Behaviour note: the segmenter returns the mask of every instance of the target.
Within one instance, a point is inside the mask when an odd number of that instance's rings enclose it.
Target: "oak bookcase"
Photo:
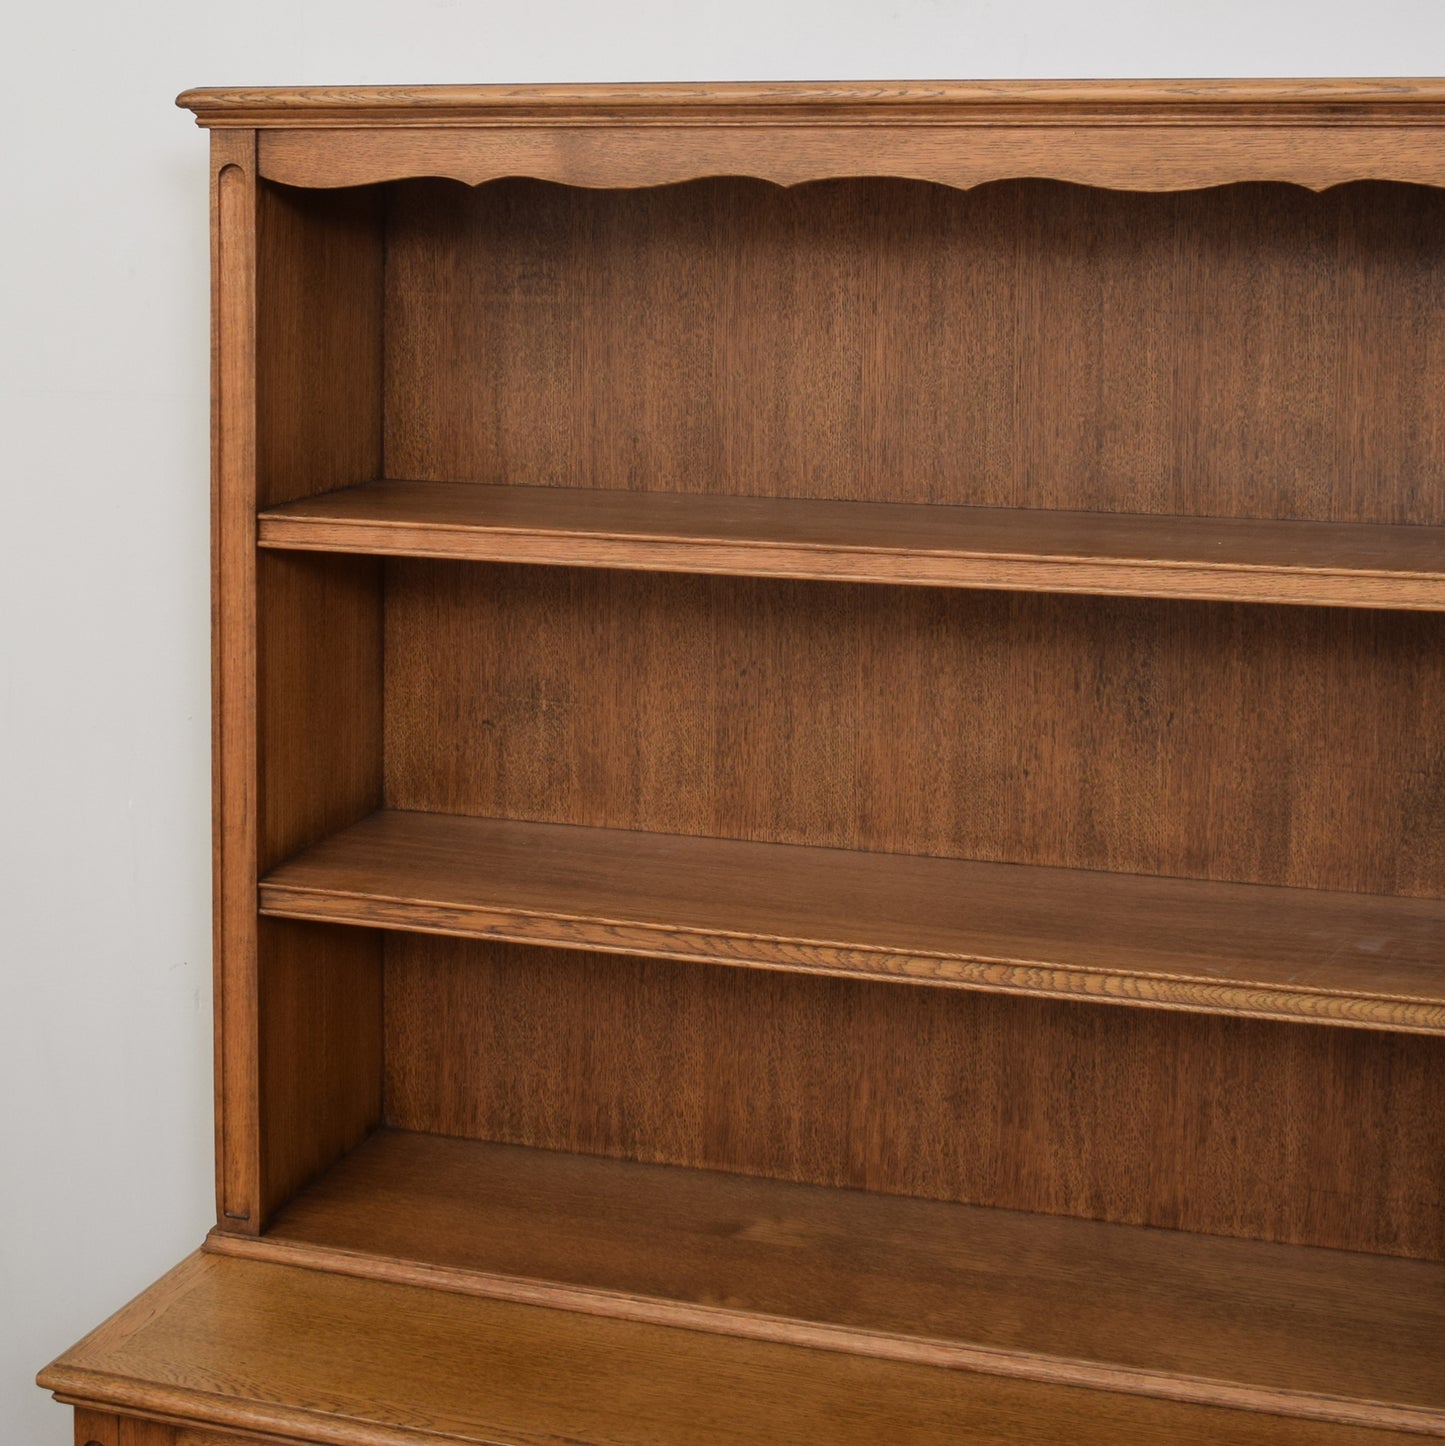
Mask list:
[[[99,1446],[813,1443],[1373,1443],[1445,1432],[1445,81],[253,89],[186,93],[213,151],[217,1226],[202,1250],[41,1375]]]

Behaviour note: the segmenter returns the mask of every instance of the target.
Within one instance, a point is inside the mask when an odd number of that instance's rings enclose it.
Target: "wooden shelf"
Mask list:
[[[211,1431],[246,1432],[235,1445],[261,1438],[342,1446],[509,1446],[738,1446],[758,1442],[842,1446],[959,1441],[961,1429],[972,1446],[1116,1446],[1122,1442],[1165,1442],[1175,1446],[1383,1446],[1400,1438],[1388,1431],[889,1360],[665,1327],[198,1252],[39,1374],[42,1386],[85,1408],[185,1423],[176,1442],[210,1441]],[[171,1430],[97,1421],[101,1440],[171,1442]]]
[[[286,1207],[261,1240],[213,1235],[210,1249],[281,1263],[595,1314],[1026,1379],[1324,1420],[1445,1434],[1445,1265],[1112,1225],[382,1130]]]
[[[1445,610],[1445,528],[831,501],[428,482],[379,481],[265,509],[259,515],[258,538],[262,547],[634,569],[1078,593],[1430,610]]]
[[[383,810],[310,848],[260,882],[260,909],[267,915],[793,971],[1441,1034],[1445,1032],[1445,901],[1310,891]]]

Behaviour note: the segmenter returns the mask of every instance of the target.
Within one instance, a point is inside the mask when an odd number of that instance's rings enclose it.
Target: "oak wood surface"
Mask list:
[[[340,187],[416,175],[447,175],[471,183],[518,173],[589,186],[655,185],[710,174],[751,174],[785,184],[835,175],[897,174],[964,186],[1010,176],[1040,176],[1137,189],[1170,189],[1244,180],[1286,180],[1318,188],[1368,176],[1439,184],[1445,177],[1438,142],[1445,93],[1437,80],[1384,81],[835,83],[828,84],[479,87],[350,87],[190,91],[178,98],[207,126],[261,126],[262,173],[291,184]]]
[[[1334,118],[1374,111],[1403,118],[1445,104],[1445,81],[1437,77],[1314,78],[857,81],[622,83],[269,87],[196,87],[183,92],[176,104],[215,124],[256,124],[262,110],[273,123],[299,118],[306,126],[333,112],[345,112],[347,125],[391,121],[424,126],[459,110],[478,118],[526,120],[563,113],[605,121],[617,112],[714,114],[737,123],[772,120],[774,109],[861,113],[891,124],[936,107],[986,112],[999,108],[1057,114],[1062,109],[1094,109],[1113,116],[1163,110],[1197,124],[1242,107],[1260,107],[1259,120],[1313,111]]]
[[[539,1446],[563,1441],[597,1446],[733,1446],[764,1440],[801,1446],[821,1441],[872,1446],[884,1421],[890,1441],[922,1446],[965,1439],[986,1446],[1115,1446],[1120,1441],[1196,1446],[1223,1441],[1280,1446],[1380,1446],[1395,1433],[952,1370],[616,1320],[247,1260],[200,1254],[189,1259],[124,1311],[105,1345],[79,1346],[41,1373],[41,1384],[70,1400],[120,1411],[147,1412],[195,1427],[239,1431],[331,1446],[418,1446],[442,1440],[484,1446]]]
[[[120,1435],[119,1446],[185,1446],[184,1436],[165,1423],[123,1416],[120,1421]],[[220,1443],[220,1446],[246,1446],[246,1442],[236,1442]]]
[[[382,444],[381,392],[383,363],[382,308],[383,246],[381,197],[367,190],[305,195],[263,183],[257,190],[257,502],[261,507],[364,481],[377,474]]]
[[[697,1446],[717,1442],[1373,1442],[1442,1429],[1438,1273],[1444,1268],[1445,668],[1438,530],[1445,526],[1445,80],[232,89],[184,95],[212,136],[218,1227],[210,1255],[189,1261],[43,1374],[105,1446],[255,1443]],[[220,1252],[304,1255],[304,1270]]]
[[[211,139],[212,299],[212,731],[216,1160],[218,1218],[237,1229],[260,1230],[261,1196],[257,978],[258,924],[253,900],[259,860],[259,780],[257,772],[257,619],[254,520],[258,499],[256,476],[256,316],[257,204],[254,131],[240,130],[214,134]]]
[[[259,999],[259,1098],[262,1122],[261,1160],[266,1212],[277,1207],[359,1141],[378,1123],[382,1112],[382,978],[380,942],[357,931],[263,919],[260,932]]]
[[[1445,529],[893,504],[384,480],[335,491],[261,511],[257,539],[263,548],[654,570],[1088,593],[1445,610]]]
[[[120,1420],[108,1414],[82,1409],[76,1409],[74,1422],[75,1434],[75,1446],[120,1446]]]
[[[391,188],[387,207],[385,468],[371,474],[411,480],[981,506],[1440,526],[1445,515],[1445,287],[1438,238],[1445,228],[1445,192],[1371,182],[1316,195],[1280,186],[1240,185],[1176,196],[1139,195],[1021,179],[965,193],[878,176],[788,190],[727,178],[652,191],[583,190],[512,178],[473,191],[442,181],[407,182]]]
[[[1445,621],[1437,614],[1072,597],[392,559],[387,565],[385,799],[392,808],[647,831],[1370,893],[1441,897],[1445,877]]]
[[[1445,902],[1142,877],[381,810],[270,872],[260,884],[261,911],[270,915],[775,969],[840,975],[1445,1033]]]
[[[213,1242],[217,1250],[608,1315],[1040,1379],[1328,1419],[1379,1421],[1367,1402],[1389,1402],[1421,1425],[1445,1434],[1445,1265],[1203,1237],[596,1159],[384,1130],[371,1138],[283,1211],[260,1242]]]
[[[255,505],[281,502],[360,481],[375,473],[381,462],[381,218],[377,196],[338,192],[304,200],[263,183],[256,191]],[[255,769],[258,811],[254,865],[263,871],[300,848],[374,810],[381,795],[381,575],[369,558],[262,554],[255,565]],[[257,1054],[261,1218],[362,1136],[380,1118],[381,958],[376,939],[348,931],[270,926],[260,930],[254,964],[234,962],[258,973]],[[254,514],[247,522],[244,546],[254,549]],[[222,1228],[253,1225],[221,1215]]]
[[[416,177],[443,177],[471,185],[517,175],[583,187],[649,188],[712,176],[747,176],[782,186],[861,175],[892,175],[964,189],[1018,176],[1137,191],[1181,191],[1241,182],[1285,182],[1318,191],[1353,181],[1371,179],[1445,186],[1441,146],[1445,125],[1435,113],[1413,128],[1389,124],[1301,124],[1281,134],[1252,122],[1203,128],[1140,124],[1121,129],[1114,121],[1010,125],[995,118],[930,125],[921,121],[893,130],[843,121],[805,127],[774,123],[767,130],[649,123],[606,130],[573,125],[519,129],[476,127],[357,129],[343,125],[261,130],[258,148],[263,176],[290,185],[316,188],[358,186]]]
[[[367,995],[380,1008],[380,956],[373,940],[336,932],[324,964],[302,970],[279,942],[294,936],[285,929],[258,930],[254,878],[277,859],[377,806],[381,786],[380,573],[367,559],[256,557],[254,545],[256,506],[364,480],[381,462],[381,231],[374,198],[331,194],[301,206],[255,178],[254,133],[238,130],[214,137],[214,643],[218,1218],[224,1229],[256,1231],[268,1210],[363,1134],[380,1114],[379,1013],[368,1025],[356,1015]],[[328,1042],[313,1054],[302,1047],[309,1031]]]
[[[828,1185],[1214,1234],[1445,1260],[1445,1117],[1439,1106],[1445,1043],[1440,1038],[930,989],[392,932],[386,945],[386,1120],[396,1128]]]

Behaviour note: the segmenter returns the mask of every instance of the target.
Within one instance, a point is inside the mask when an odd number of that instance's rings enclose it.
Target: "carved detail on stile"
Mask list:
[[[255,1036],[257,1015],[256,922],[251,902],[256,845],[254,603],[255,415],[255,301],[254,134],[242,131],[217,135],[213,276],[213,563],[216,601],[213,677],[213,741],[216,794],[214,848],[215,857],[216,1069],[221,1090],[233,1099],[255,1099],[255,1061],[242,1042]],[[217,1119],[217,1213],[235,1228],[250,1228],[257,1214],[257,1155],[254,1118],[242,1110],[220,1110]]]

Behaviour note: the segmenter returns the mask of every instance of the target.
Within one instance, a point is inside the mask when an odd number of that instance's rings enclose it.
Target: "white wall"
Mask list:
[[[211,1215],[208,685],[206,140],[170,102],[185,85],[547,80],[1445,74],[1445,7],[1437,0],[1210,0],[732,0],[726,4],[576,0],[263,0],[226,7],[200,0],[51,1],[12,12],[2,42],[0,251],[0,857],[0,1446],[67,1446],[69,1416],[30,1384],[35,1370],[199,1243]]]

